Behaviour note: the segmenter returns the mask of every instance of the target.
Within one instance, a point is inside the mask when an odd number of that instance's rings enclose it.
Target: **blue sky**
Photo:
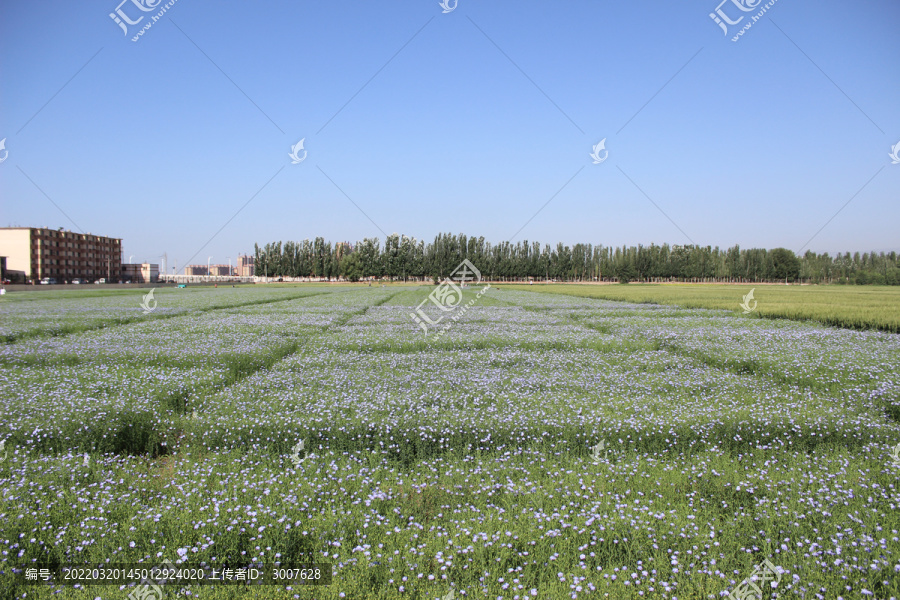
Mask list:
[[[316,237],[353,241],[399,231],[429,241],[439,232],[461,232],[497,241],[507,239],[612,245],[662,243],[845,251],[898,250],[900,168],[887,156],[900,139],[900,69],[896,41],[900,4],[886,1],[860,3],[776,1],[735,43],[730,38],[766,4],[744,13],[730,0],[720,10],[732,20],[745,16],[726,36],[710,17],[719,0],[678,3],[582,2],[459,2],[445,15],[437,0],[409,2],[310,2],[224,3],[178,0],[135,42],[130,39],[162,6],[144,13],[130,0],[119,7],[130,19],[145,18],[126,33],[109,17],[120,0],[82,2],[3,3],[0,7],[0,128],[8,154],[0,167],[0,226],[51,226],[123,238],[125,259],[186,263],[225,262],[259,242]],[[307,159],[294,165],[287,154],[302,137]],[[605,137],[608,158],[593,165],[591,148]]]

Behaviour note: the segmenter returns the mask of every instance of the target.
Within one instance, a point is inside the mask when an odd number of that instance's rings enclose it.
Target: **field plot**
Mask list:
[[[504,289],[525,290],[632,302],[668,304],[688,308],[708,308],[740,312],[739,305],[743,294],[755,289],[754,314],[762,317],[817,321],[824,324],[862,330],[877,330],[900,333],[900,288],[896,286],[830,285],[777,285],[749,284],[667,284],[593,285],[504,285]]]
[[[617,302],[527,291],[488,290],[441,339],[423,335],[409,315],[431,290],[427,288],[304,288],[221,290],[159,296],[163,316],[140,314],[140,295],[39,301],[39,318],[17,303],[0,305],[7,342],[0,346],[0,440],[6,440],[0,478],[0,597],[126,599],[132,587],[25,585],[20,572],[28,565],[128,563],[233,565],[326,562],[333,566],[333,583],[326,587],[166,586],[166,597],[237,598],[629,598],[716,599],[736,589],[766,559],[777,568],[777,586],[763,591],[764,598],[900,598],[900,457],[894,458],[900,439],[900,336],[885,332],[840,330],[808,322],[738,317],[733,312]],[[60,328],[92,313],[91,326]]]
[[[276,287],[264,290],[245,287],[231,288],[194,288],[154,290],[156,309],[146,315],[141,307],[142,295],[150,291],[100,291],[54,292],[53,299],[47,292],[18,292],[13,299],[3,301],[3,320],[0,324],[0,341],[13,341],[33,336],[60,335],[131,322],[228,307],[271,302],[288,298],[327,292],[326,288],[319,289],[307,287],[302,290]]]

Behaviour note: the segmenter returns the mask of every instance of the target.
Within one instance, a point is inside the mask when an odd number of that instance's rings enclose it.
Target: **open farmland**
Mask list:
[[[744,284],[632,284],[626,285],[510,285],[508,289],[536,291],[629,302],[675,305],[686,308],[707,308],[741,312],[739,304],[743,295],[754,289],[756,304],[753,314],[760,317],[800,320],[813,320],[827,325],[862,330],[876,330],[900,333],[900,288],[893,286],[798,285]]]
[[[234,565],[323,562],[332,564],[333,584],[318,588],[166,586],[167,598],[182,593],[203,598],[445,598],[452,590],[456,598],[718,598],[732,590],[766,559],[778,567],[781,598],[899,598],[900,587],[900,459],[891,455],[900,442],[900,335],[883,332],[836,329],[818,323],[736,316],[733,310],[692,309],[490,288],[442,338],[425,337],[409,315],[432,288],[347,286],[156,290],[157,309],[144,315],[140,293],[58,298],[51,293],[4,296],[0,309],[0,396],[5,459],[0,464],[0,598],[127,598],[130,587],[25,585],[22,571],[27,565],[118,564]]]

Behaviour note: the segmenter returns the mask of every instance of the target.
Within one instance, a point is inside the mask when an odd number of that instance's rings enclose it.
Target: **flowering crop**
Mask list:
[[[627,304],[548,294],[491,290],[439,340],[425,337],[407,315],[429,292],[420,288],[347,288],[299,295],[244,294],[230,306],[190,306],[164,318],[141,319],[55,336],[33,333],[0,346],[0,436],[6,456],[0,473],[0,597],[125,598],[130,588],[94,587],[84,593],[60,586],[28,586],[11,574],[29,564],[132,563],[239,564],[314,561],[332,563],[335,582],[327,588],[259,589],[260,598],[505,598],[719,598],[735,587],[765,558],[782,569],[781,597],[832,598],[900,598],[900,473],[890,454],[900,440],[900,335],[832,329],[811,323],[741,318],[721,311]],[[243,598],[239,586],[182,590],[206,598]]]

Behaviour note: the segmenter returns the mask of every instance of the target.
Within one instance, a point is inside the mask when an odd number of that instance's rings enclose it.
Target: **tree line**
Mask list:
[[[900,265],[897,252],[818,254],[808,251],[800,257],[788,249],[742,249],[736,245],[725,250],[708,246],[655,244],[615,247],[579,243],[570,246],[559,243],[554,247],[534,241],[504,242],[492,244],[481,237],[441,233],[430,244],[405,235],[391,234],[382,242],[377,238],[366,238],[353,244],[346,242],[332,243],[320,237],[310,240],[267,243],[262,247],[255,243],[255,271],[258,276],[346,280],[379,279],[410,281],[440,280],[449,275],[464,258],[470,260],[486,279],[493,281],[555,281],[726,282],[791,282],[900,285]]]

